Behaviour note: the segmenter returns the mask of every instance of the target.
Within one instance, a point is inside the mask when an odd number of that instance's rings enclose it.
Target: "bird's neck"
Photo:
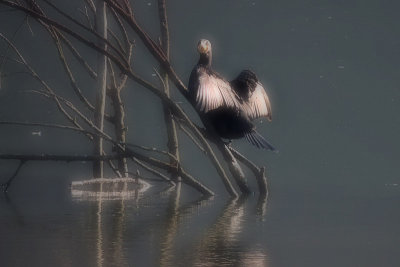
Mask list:
[[[198,65],[202,65],[207,67],[211,67],[212,57],[211,53],[207,54],[200,54],[200,59],[199,57]]]

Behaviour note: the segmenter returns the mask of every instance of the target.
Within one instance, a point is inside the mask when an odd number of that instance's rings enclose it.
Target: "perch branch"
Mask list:
[[[233,155],[252,171],[254,175],[256,178],[260,192],[260,194],[263,194],[268,195],[269,190],[268,189],[268,181],[265,174],[265,167],[259,167],[240,153],[236,150],[231,147],[229,147],[229,148]]]

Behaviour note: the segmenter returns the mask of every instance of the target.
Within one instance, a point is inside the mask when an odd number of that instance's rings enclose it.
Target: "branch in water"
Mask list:
[[[267,178],[265,174],[265,167],[259,167],[236,150],[231,147],[229,147],[229,148],[233,155],[252,171],[254,175],[256,178],[260,192],[260,195],[268,195],[269,192],[268,187],[268,182]]]

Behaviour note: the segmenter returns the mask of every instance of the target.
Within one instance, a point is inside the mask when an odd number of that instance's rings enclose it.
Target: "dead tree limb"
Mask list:
[[[116,82],[114,82],[111,88],[109,95],[114,111],[113,120],[115,136],[117,141],[122,144],[121,151],[124,151],[125,147],[126,139],[126,133],[127,129],[125,125],[125,111],[121,95],[121,88],[117,87]],[[128,171],[128,166],[125,158],[118,161],[118,168],[121,173],[127,175]],[[113,73],[111,62],[109,65],[110,75],[111,79],[115,80],[115,76]]]
[[[239,164],[228,148],[226,144],[219,140],[217,143],[217,145],[223,156],[236,183],[243,194],[250,194],[251,192],[246,179],[242,170]]]
[[[90,76],[94,79],[98,78],[97,77],[97,74],[92,68],[87,61],[83,58],[79,52],[75,47],[60,31],[59,33],[59,37],[71,52],[79,63],[87,70]]]
[[[97,74],[96,91],[97,89],[96,98],[96,103],[95,107],[94,118],[95,124],[100,131],[103,131],[104,125],[104,117],[106,102],[107,76],[107,56],[101,53],[97,53]],[[98,0],[97,3],[98,3],[96,11],[96,23],[97,31],[99,35],[98,46],[102,48],[103,50],[107,50],[107,30],[108,26],[106,4],[102,0]],[[93,161],[93,173],[94,177],[103,177],[103,161]],[[103,140],[101,136],[96,136],[94,142],[94,153],[100,155],[102,154],[103,148]]]
[[[101,52],[108,56],[115,64],[133,80],[150,90],[151,92],[160,97],[163,102],[165,102],[178,118],[182,119],[191,131],[193,131],[197,138],[199,139],[206,150],[211,161],[215,167],[225,186],[229,194],[233,197],[237,197],[238,195],[218,160],[209,144],[181,108],[174,103],[163,91],[159,90],[151,84],[138,76],[129,68],[127,68],[125,63],[116,58],[116,57],[100,47],[64,26],[42,15],[9,1],[1,0],[0,3],[19,9],[36,18],[42,20],[59,29],[64,31],[83,43],[99,52]],[[93,123],[82,115],[78,113],[81,118],[93,128],[97,128]],[[156,50],[159,49],[157,45],[153,44]],[[185,89],[185,87],[182,82],[180,82],[181,86]],[[53,97],[57,102],[58,100],[55,95]],[[175,77],[177,78],[176,74],[174,73]]]
[[[234,189],[210,146],[201,133],[187,116],[185,112],[169,98],[169,96],[138,76],[130,69],[130,65],[126,58],[119,58],[77,33],[55,21],[50,19],[43,14],[39,14],[35,10],[31,10],[16,3],[4,0],[0,0],[0,3],[7,5],[20,10],[31,16],[52,26],[70,35],[79,41],[110,58],[120,69],[132,79],[148,89],[162,99],[162,101],[171,111],[178,120],[181,120],[194,134],[200,141],[217,170],[229,192],[233,197],[238,195]],[[113,0],[104,0],[116,13],[124,19],[127,23],[138,35],[150,52],[162,66],[165,69],[171,80],[182,94],[188,99],[187,89],[175,72],[163,50],[151,39],[147,33],[143,31],[137,23],[131,10],[129,5],[126,1],[121,5]],[[93,128],[90,121],[84,120]]]
[[[60,9],[54,4],[47,0],[42,0],[50,6],[57,12],[72,22],[88,32],[92,34],[102,42],[104,42],[108,47],[114,51],[122,58],[124,58],[124,57],[123,53],[108,40],[106,35],[101,31],[97,29],[95,30],[85,25],[66,13],[62,10]],[[105,6],[104,1],[99,1],[97,2],[96,15],[96,19],[99,19],[99,12],[103,12],[103,3],[104,5],[104,9],[106,9],[106,4]],[[96,26],[99,26],[99,21],[96,21]],[[107,33],[107,28],[105,30]],[[100,9],[101,11],[98,10]]]
[[[178,166],[180,159],[178,141],[176,127],[171,110],[163,103],[164,122],[165,121],[167,132],[167,136],[168,140],[167,145],[170,153],[175,156],[176,160],[175,162],[171,161],[171,164]],[[167,58],[169,59],[169,52],[170,48],[169,37],[169,32],[165,0],[158,0],[159,19],[160,23],[161,41],[161,45],[164,52]],[[164,91],[167,96],[170,96],[169,80],[168,75],[163,67],[161,70],[161,80],[164,86]],[[176,171],[172,175],[173,180],[179,180],[179,178]]]
[[[135,158],[140,161],[145,162],[151,165],[164,170],[170,172],[176,169],[176,167],[162,161],[158,159],[141,154],[128,148],[124,152],[116,155],[91,155],[71,156],[49,155],[41,154],[43,155],[26,155],[0,154],[0,159],[36,160],[68,161],[105,161],[123,158]],[[215,195],[212,191],[188,173],[180,166],[178,169],[178,174],[182,177],[182,181],[195,189],[205,195]],[[71,130],[84,133],[89,132],[76,127],[52,124],[36,123],[14,122],[0,122],[0,125],[5,124],[29,126],[39,126]],[[106,140],[117,146],[121,145],[111,139],[108,135],[97,129],[97,132],[91,134],[96,135],[101,135]]]
[[[79,87],[68,63],[65,57],[61,43],[57,36],[55,36],[54,41],[55,41],[60,60],[68,77],[70,81],[71,86],[78,97],[87,107],[90,110],[94,112],[95,108],[91,102],[83,95],[82,91]]]
[[[54,92],[48,84],[40,78],[40,77],[35,71],[27,62],[17,48],[1,33],[0,34],[0,38],[2,38],[13,50],[15,52],[22,63],[31,74],[34,79],[36,79],[39,83],[43,85],[46,90],[51,96],[51,97],[55,102],[59,110],[67,119],[69,121],[78,128],[82,128],[83,129],[81,125],[68,113],[62,105],[57,97],[54,93]]]
[[[165,175],[153,168],[139,160],[133,157],[132,160],[141,167],[147,171],[155,175],[160,177],[164,180],[168,182],[172,185],[175,186],[175,185],[174,181],[173,181]]]
[[[126,71],[129,67],[129,63],[125,61],[124,57],[120,58],[109,52],[103,49],[94,42],[84,37],[80,34],[61,24],[49,18],[43,14],[40,14],[35,11],[25,7],[17,3],[9,1],[4,0],[0,0],[0,3],[24,12],[26,14],[44,22],[50,26],[53,26],[62,31],[68,34],[84,44],[89,47],[97,51],[106,55],[116,63],[121,69]],[[114,46],[106,40],[102,40],[112,47]]]
[[[229,147],[229,148],[233,155],[252,171],[257,181],[260,193],[261,194],[269,195],[268,194],[269,190],[268,189],[268,181],[265,174],[265,167],[259,167],[236,150],[231,147]]]
[[[205,154],[207,153],[205,149],[202,146],[196,139],[182,124],[178,122],[179,123],[177,123],[181,131],[184,132],[198,148],[200,150]]]
[[[63,161],[67,162],[80,161],[104,161],[116,159],[123,157],[134,157],[138,159],[155,165],[167,171],[171,171],[174,167],[169,164],[153,158],[145,156],[131,150],[129,150],[124,153],[126,154],[106,155],[60,155],[42,154],[38,155],[30,154],[32,155],[9,154],[0,154],[0,159],[27,161]],[[209,188],[205,186],[181,168],[178,173],[180,174],[184,183],[189,185],[201,193],[210,196],[214,194]],[[15,178],[16,174],[13,178]]]

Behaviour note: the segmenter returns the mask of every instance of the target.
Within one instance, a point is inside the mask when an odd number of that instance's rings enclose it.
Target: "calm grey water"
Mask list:
[[[269,88],[273,109],[273,123],[259,123],[258,128],[281,152],[276,154],[257,150],[243,141],[236,141],[232,144],[256,162],[267,166],[267,174],[271,186],[269,200],[259,199],[257,194],[245,199],[230,202],[221,182],[210,164],[182,134],[181,149],[185,166],[197,177],[217,192],[216,198],[205,200],[183,185],[181,192],[156,185],[140,198],[108,201],[97,201],[72,198],[69,186],[72,181],[86,179],[90,174],[90,163],[47,163],[27,162],[7,196],[0,196],[0,266],[312,266],[400,266],[400,173],[399,169],[400,131],[400,28],[398,16],[400,5],[397,1],[247,1],[169,1],[169,16],[171,31],[171,53],[176,71],[187,81],[191,70],[197,59],[195,46],[199,37],[212,40],[214,51],[214,69],[231,79],[243,68],[252,68]],[[47,129],[0,126],[0,153],[90,153],[91,149],[83,136]],[[41,87],[21,73],[3,79],[0,91],[0,120],[26,120],[57,123],[61,119],[52,103],[23,91]],[[145,90],[131,83],[124,93],[128,109],[129,141],[165,148],[164,128],[158,100]],[[38,24],[32,23],[33,36],[27,27],[23,27],[15,39],[16,44],[41,75],[63,95],[69,96],[70,88],[56,57],[54,47]],[[135,1],[137,19],[156,39],[158,27],[156,2],[152,0]],[[145,52],[138,39],[134,57],[136,71],[156,83],[152,68],[157,65]],[[19,13],[0,13],[0,31],[10,36],[22,19]],[[1,180],[11,175],[18,162],[0,161]],[[93,97],[93,82],[80,80],[88,97]],[[6,72],[17,72],[19,68],[10,63],[6,65]],[[189,104],[182,102],[182,108],[194,114]],[[43,131],[41,137],[30,134],[37,130]],[[252,188],[256,191],[256,183],[249,177]],[[72,9],[74,4],[59,3]],[[95,56],[87,50],[87,57]]]

